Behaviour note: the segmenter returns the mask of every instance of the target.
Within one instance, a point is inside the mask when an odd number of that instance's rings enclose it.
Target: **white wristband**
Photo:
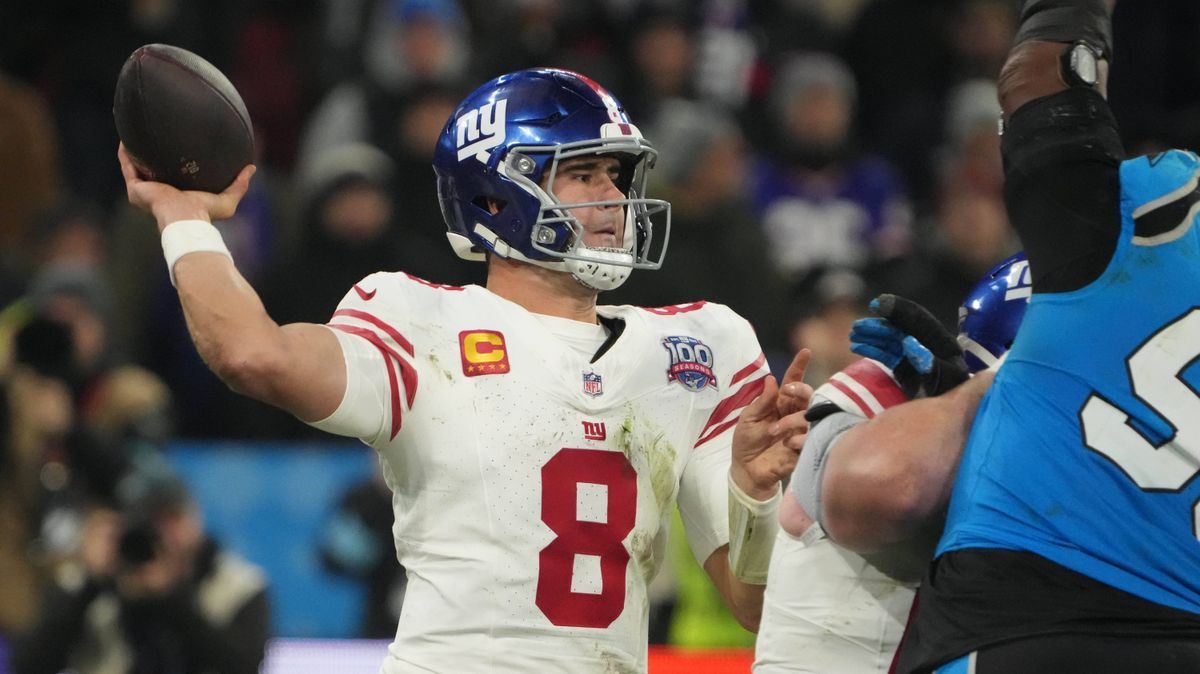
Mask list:
[[[161,234],[161,242],[172,285],[176,285],[174,266],[180,258],[191,253],[202,252],[213,252],[223,254],[233,259],[219,232],[211,223],[201,220],[184,220],[171,223],[164,228]]]
[[[781,489],[766,501],[758,501],[743,492],[733,480],[731,474],[728,479],[729,495],[729,531],[730,535],[729,554],[730,564],[735,577],[746,583],[761,585],[765,584],[772,550],[779,526],[777,512],[780,501]]]

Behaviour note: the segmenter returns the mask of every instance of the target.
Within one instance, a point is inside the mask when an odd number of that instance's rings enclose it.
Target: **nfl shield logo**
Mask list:
[[[591,397],[597,397],[603,393],[602,376],[593,372],[582,373],[582,385],[583,393]]]

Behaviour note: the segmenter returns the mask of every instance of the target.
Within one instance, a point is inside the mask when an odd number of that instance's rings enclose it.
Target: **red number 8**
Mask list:
[[[554,625],[606,628],[624,611],[626,574],[630,555],[622,542],[635,525],[637,496],[636,473],[625,456],[617,452],[599,450],[563,448],[542,467],[542,521],[558,536],[540,552],[536,604]],[[607,486],[607,516],[605,522],[580,521],[577,517],[577,489],[582,482]],[[573,592],[571,587],[575,555],[592,555],[600,558],[602,588],[599,594]]]

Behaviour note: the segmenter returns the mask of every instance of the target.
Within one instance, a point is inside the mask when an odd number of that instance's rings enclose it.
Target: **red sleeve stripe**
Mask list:
[[[713,428],[713,430],[705,436],[698,440],[694,447],[697,448],[718,436],[726,430],[736,424],[738,420],[737,417],[726,421]]]
[[[411,409],[415,395],[418,379],[417,373],[414,367],[405,360],[402,355],[386,344],[376,333],[364,328],[339,324],[332,324],[328,326],[366,339],[383,352],[385,357],[389,356],[395,360],[400,367],[401,378],[405,388],[407,406]]]
[[[352,309],[340,309],[334,312],[333,317],[343,316],[358,319],[376,326],[394,340],[410,357],[415,355],[414,349],[411,343],[398,331],[393,327],[372,314],[360,310]]]
[[[329,325],[331,328],[362,337],[373,344],[383,354],[388,376],[391,402],[391,431],[390,440],[396,436],[402,425],[402,413],[397,385],[395,369],[393,365],[394,352],[388,347],[375,335],[364,329],[341,325]]]
[[[731,379],[729,385],[731,387],[752,374],[757,370],[765,366],[766,362],[765,354],[760,354],[754,362],[735,373]]]
[[[330,323],[328,327],[365,339],[379,350],[383,356],[387,368],[391,401],[392,419],[390,438],[394,438],[402,426],[402,411],[394,363],[399,366],[402,380],[405,390],[407,406],[411,409],[415,396],[417,385],[417,374],[414,368],[376,334],[364,328]]]
[[[843,409],[850,412],[857,409],[859,414],[868,418],[872,418],[883,410],[906,401],[907,397],[889,372],[876,361],[862,358],[834,375],[823,385],[817,389],[815,396],[828,398]]]
[[[736,423],[738,417],[726,420],[730,415],[738,412],[760,395],[765,386],[765,381],[768,374],[744,384],[738,391],[721,401],[713,411],[701,432],[700,438],[693,447],[699,447]]]
[[[907,401],[907,397],[894,378],[879,362],[865,358],[851,364],[840,373],[850,377],[878,401],[883,410]]]
[[[861,389],[857,392],[849,380],[839,380],[836,374],[826,383],[844,396],[868,418],[872,418],[882,410],[877,401]],[[843,403],[838,406],[847,409]],[[859,392],[865,394],[860,397]]]

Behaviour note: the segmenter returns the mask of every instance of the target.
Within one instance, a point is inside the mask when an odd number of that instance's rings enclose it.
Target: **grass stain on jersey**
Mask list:
[[[426,357],[435,372],[439,372],[448,382],[453,382],[453,374],[446,368],[442,366],[439,359],[436,354],[431,353]]]
[[[661,513],[668,511],[676,490],[677,484],[674,465],[677,457],[677,451],[667,439],[665,433],[656,429],[640,428],[635,429],[635,420],[631,417],[626,417],[615,436],[616,444],[631,463],[638,474],[648,479],[657,504]]]

